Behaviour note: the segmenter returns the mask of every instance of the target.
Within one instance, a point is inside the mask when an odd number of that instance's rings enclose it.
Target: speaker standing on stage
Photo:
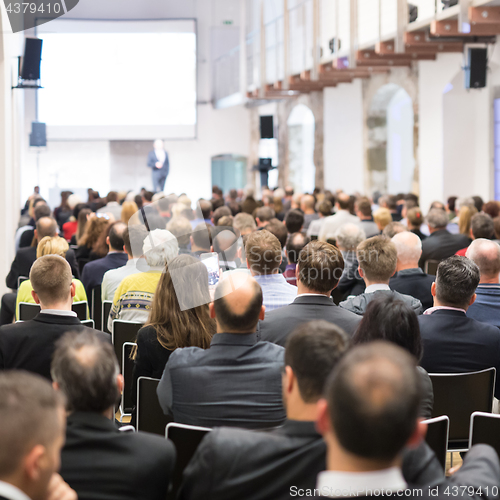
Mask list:
[[[162,140],[156,140],[154,143],[154,150],[149,153],[148,157],[147,166],[152,169],[153,188],[154,192],[160,192],[164,190],[165,183],[169,172],[169,158],[167,153],[164,148],[164,144]]]

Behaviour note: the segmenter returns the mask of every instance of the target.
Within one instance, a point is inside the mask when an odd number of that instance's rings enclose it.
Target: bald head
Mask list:
[[[416,268],[418,267],[418,263],[422,253],[422,244],[420,238],[410,231],[405,231],[395,235],[392,239],[392,241],[395,245],[397,250],[397,270]]]
[[[340,193],[337,198],[337,204],[339,209],[345,210],[349,209],[350,200],[350,196],[348,194],[344,193]]]
[[[47,236],[52,237],[57,236],[57,223],[54,218],[48,217],[41,217],[36,223],[36,234],[37,242]]]
[[[500,246],[493,241],[487,239],[479,238],[474,240],[468,248],[466,253],[466,257],[473,261],[479,267],[480,273],[480,283],[498,283],[500,271]]]
[[[310,195],[304,195],[301,199],[301,210],[306,213],[313,212],[314,212],[315,200],[314,196]]]
[[[261,287],[255,280],[245,273],[235,272],[220,281],[215,292],[214,302],[211,306],[211,316],[216,318],[218,333],[254,333],[259,319],[263,319],[264,315],[263,299]]]

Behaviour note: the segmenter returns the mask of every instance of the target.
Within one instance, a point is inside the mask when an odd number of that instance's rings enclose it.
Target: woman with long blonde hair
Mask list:
[[[121,219],[124,223],[128,224],[131,217],[138,212],[139,209],[137,205],[134,201],[125,201],[122,206]]]

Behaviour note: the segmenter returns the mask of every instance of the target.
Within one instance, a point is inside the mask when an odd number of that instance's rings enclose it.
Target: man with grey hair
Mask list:
[[[239,231],[240,235],[244,236],[249,234],[257,229],[257,226],[253,217],[249,214],[241,212],[234,217],[233,224],[233,228]]]
[[[356,254],[356,249],[360,243],[366,239],[366,235],[365,232],[359,224],[348,223],[343,225],[336,231],[335,235],[336,245],[342,253],[345,265],[341,280],[343,284],[348,280],[354,289],[356,283],[363,280],[356,275],[358,264]],[[360,294],[364,289],[364,285],[360,288]]]
[[[444,210],[437,208],[432,208],[429,212],[426,218],[429,229],[430,236],[425,239],[422,244],[422,254],[420,260],[419,265],[423,270],[426,261],[431,260],[441,261],[453,255],[458,251],[468,246],[471,240],[466,236],[459,234],[452,234],[447,230],[448,218],[447,214]]]
[[[412,232],[407,231],[396,234],[391,240],[395,244],[397,252],[397,262],[396,273],[391,279],[389,283],[390,288],[404,294],[411,295],[422,302],[423,311],[433,306],[433,298],[431,292],[431,286],[434,281],[434,277],[424,273],[422,269],[417,266],[422,253],[422,243],[419,237]]]
[[[67,421],[66,440],[61,456],[61,476],[77,493],[79,498],[120,498],[124,500],[142,498],[154,500],[165,500],[175,463],[175,450],[171,442],[160,437],[145,433],[120,432],[114,422],[114,409],[123,388],[123,377],[119,372],[117,360],[111,345],[103,345],[91,334],[70,332],[60,339],[54,355],[51,367],[54,387],[65,395],[69,414]]]
[[[473,241],[467,250],[466,257],[473,261],[478,267],[480,272],[480,281],[476,291],[476,300],[467,311],[467,316],[481,322],[488,323],[500,328],[500,285],[499,281],[500,267],[500,246],[495,242],[487,239],[479,238]]]
[[[116,290],[111,311],[108,320],[108,328],[111,332],[113,320],[118,319],[143,323],[147,321],[152,300],[157,286],[166,264],[178,255],[179,246],[176,238],[170,231],[157,229],[151,232],[144,238],[143,249],[144,259],[149,267],[148,271],[130,275],[124,278]]]

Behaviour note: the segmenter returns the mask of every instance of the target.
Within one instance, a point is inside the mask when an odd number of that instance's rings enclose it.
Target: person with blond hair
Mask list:
[[[128,224],[130,220],[139,210],[138,206],[137,205],[134,201],[125,201],[122,206],[121,219],[123,223]]]

